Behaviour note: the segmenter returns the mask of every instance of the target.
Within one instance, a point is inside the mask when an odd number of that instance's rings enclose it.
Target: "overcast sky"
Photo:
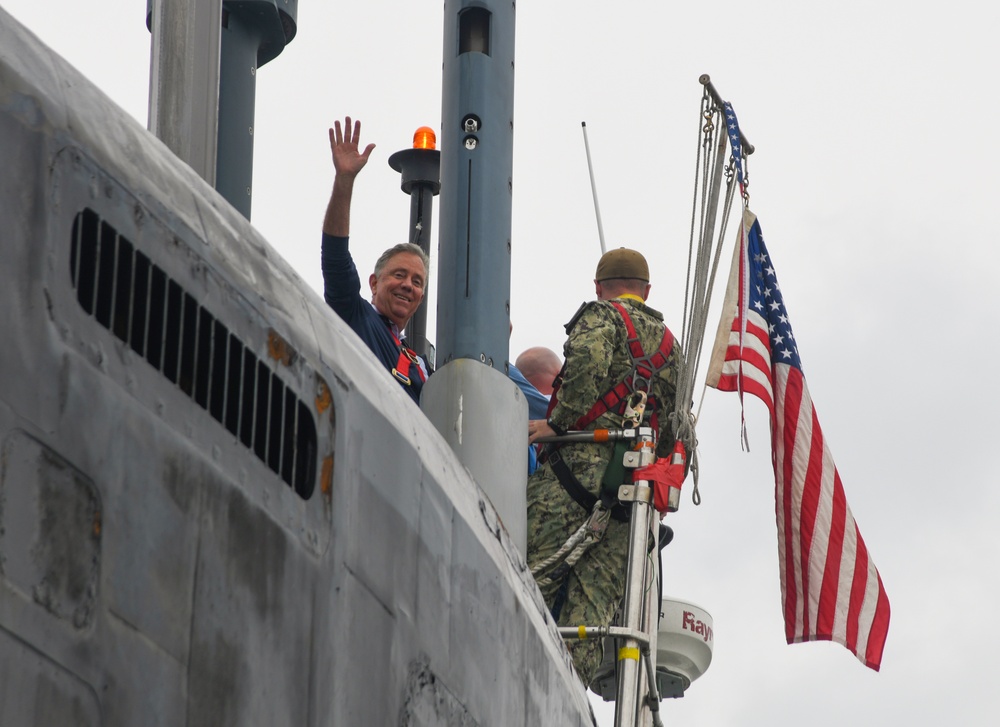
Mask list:
[[[827,3],[623,3],[550,1],[519,3],[516,61],[511,357],[532,344],[562,350],[562,325],[593,292],[593,273],[600,251],[580,123],[586,120],[607,244],[633,246],[648,256],[654,281],[650,302],[680,332],[701,90],[698,75],[709,73],[757,150],[750,160],[751,207],[758,216],[783,290],[816,410],[844,483],[847,499],[889,595],[892,617],[880,674],[865,668],[847,649],[827,643],[785,646],[781,614],[767,415],[763,403],[747,400],[751,453],[741,452],[737,395],[708,391],[699,424],[702,505],[692,506],[688,482],[680,511],[668,518],[676,537],[665,553],[666,593],[704,606],[713,616],[716,646],[713,665],[682,699],[664,703],[664,722],[673,725],[974,725],[996,718],[1000,641],[995,615],[1000,589],[1000,498],[995,453],[999,447],[996,333],[998,147],[989,136],[998,114],[996,35],[1000,14],[995,4],[960,0],[932,5],[892,0]],[[314,289],[320,290],[319,232],[332,177],[326,129],[346,113],[363,120],[363,140],[379,145],[356,187],[351,242],[361,271],[370,270],[379,252],[404,237],[410,209],[386,158],[409,144],[415,127],[433,125],[442,144],[455,142],[440,130],[442,2],[300,0],[298,35],[281,56],[258,72],[253,223]],[[79,68],[144,125],[147,117],[149,42],[143,0],[0,0],[4,7]],[[601,724],[611,724],[610,710],[598,705]]]

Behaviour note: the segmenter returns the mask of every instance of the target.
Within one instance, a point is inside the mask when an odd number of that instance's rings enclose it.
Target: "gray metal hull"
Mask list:
[[[595,719],[532,578],[492,506],[435,430],[362,344],[242,217],[184,163],[0,9],[0,325],[4,342],[0,367],[0,726],[39,725],[590,725]]]

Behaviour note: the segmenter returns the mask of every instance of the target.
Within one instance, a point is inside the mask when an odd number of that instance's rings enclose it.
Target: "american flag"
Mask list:
[[[799,353],[778,283],[755,215],[745,210],[722,318],[710,363],[708,384],[724,391],[748,392],[760,398],[770,411],[782,604],[788,643],[829,639],[846,647],[871,669],[879,670],[890,617],[889,603],[880,578],[848,506],[838,472],[819,425],[801,367]]]
[[[727,133],[733,153],[732,160],[735,167],[737,179],[741,192],[745,192],[745,183],[739,126],[735,111],[730,102],[725,102],[723,111],[726,118]]]

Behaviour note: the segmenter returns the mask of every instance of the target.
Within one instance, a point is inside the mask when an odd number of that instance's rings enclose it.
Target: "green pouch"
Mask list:
[[[612,455],[601,481],[601,493],[613,497],[617,501],[619,487],[623,484],[628,484],[632,478],[626,474],[626,469],[624,465],[624,455],[629,449],[628,442],[619,441],[615,443]]]

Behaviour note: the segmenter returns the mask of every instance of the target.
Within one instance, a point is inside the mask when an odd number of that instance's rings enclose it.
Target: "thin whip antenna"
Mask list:
[[[596,185],[591,158],[589,143],[587,133],[586,123],[585,120],[582,124],[583,135],[584,139],[593,197],[599,236],[602,255],[606,252],[606,248],[597,194]]]

